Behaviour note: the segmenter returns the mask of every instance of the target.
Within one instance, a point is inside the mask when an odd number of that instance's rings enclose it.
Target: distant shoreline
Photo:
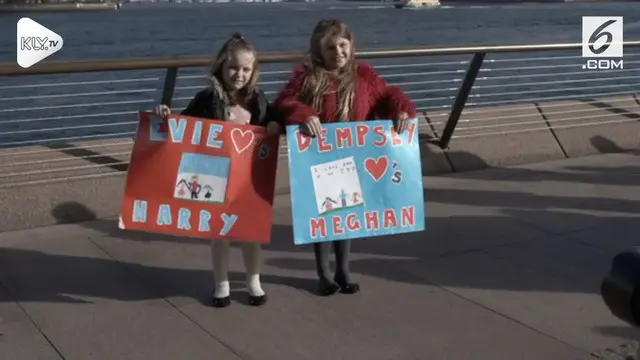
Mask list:
[[[169,2],[136,1],[128,2],[84,3],[30,4],[0,4],[0,13],[7,12],[54,12],[58,11],[62,12],[77,11],[115,11],[120,9],[124,4],[128,5],[139,4],[240,4],[283,4],[292,3],[299,4],[305,2],[302,0],[291,0],[272,2],[267,1],[245,2],[235,2],[231,1],[206,3],[198,1],[190,2],[179,2],[175,1]],[[525,4],[529,3],[533,4],[538,3],[544,4],[555,3],[613,3],[640,2],[640,0],[440,0],[440,6],[454,5],[461,5],[496,4]],[[394,1],[349,0],[337,0],[335,1],[320,1],[310,2],[306,4],[354,3],[377,3],[392,6]]]
[[[118,10],[121,6],[121,4],[113,2],[114,3],[70,3],[48,4],[0,4],[0,13],[5,12],[40,12],[71,11],[113,11]]]

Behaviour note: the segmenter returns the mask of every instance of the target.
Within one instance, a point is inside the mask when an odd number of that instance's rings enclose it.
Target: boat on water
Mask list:
[[[394,3],[394,7],[398,9],[425,9],[437,7],[441,5],[439,0],[398,0]]]
[[[41,3],[0,3],[0,13],[5,12],[59,12],[82,11],[107,11],[120,10],[122,3],[121,1],[117,1],[105,0],[107,1],[94,2],[66,1],[61,1],[45,3],[39,2]]]

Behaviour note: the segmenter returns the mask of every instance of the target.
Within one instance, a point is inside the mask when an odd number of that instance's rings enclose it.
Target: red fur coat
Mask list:
[[[377,118],[382,119],[394,119],[402,112],[406,112],[411,118],[416,116],[416,109],[409,98],[397,87],[388,85],[369,64],[360,63],[357,67],[354,104],[351,114],[351,121],[373,120]],[[307,67],[302,65],[294,70],[293,76],[278,95],[273,106],[278,110],[286,125],[302,123],[309,116],[318,116],[322,123],[337,121],[336,115],[338,104],[335,80],[331,83],[329,91],[324,97],[321,114],[317,114],[313,107],[299,101],[298,97],[304,80],[307,75]]]

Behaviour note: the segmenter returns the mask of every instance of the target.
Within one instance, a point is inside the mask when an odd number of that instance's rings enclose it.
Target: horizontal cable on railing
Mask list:
[[[121,115],[129,115],[138,114],[138,111],[123,111],[121,112],[95,113],[88,114],[70,115],[55,116],[49,117],[32,118],[20,119],[12,120],[0,121],[0,126],[4,124],[17,123],[23,123],[54,120],[59,120],[79,118],[84,118],[99,117]]]
[[[589,94],[570,95],[562,96],[549,97],[526,99],[511,100],[499,101],[494,101],[474,103],[467,103],[467,106],[477,106],[498,105],[503,104],[524,103],[528,103],[544,101],[549,100],[558,100],[573,99],[585,97],[601,96],[620,95],[629,95],[629,91],[622,91],[620,92],[612,92]]]
[[[571,75],[586,75],[584,70],[582,71],[573,72],[555,73],[531,74],[510,75],[500,76],[502,75],[494,76],[478,76],[475,81],[497,80],[514,79],[523,78],[546,77],[554,76],[552,77]],[[626,69],[622,70],[599,70],[598,75],[605,73],[619,73],[624,71],[625,73],[632,72],[640,71],[640,69]]]
[[[486,85],[474,85],[474,88],[478,89],[497,88],[507,87],[522,86],[527,86],[550,85],[560,84],[567,83],[578,83],[600,81],[618,81],[622,79],[626,80],[633,79],[640,79],[640,76],[632,76],[630,77],[626,76],[619,78],[607,78],[585,79],[557,80],[553,81],[534,82],[522,83],[506,84]]]
[[[176,85],[175,90],[189,90],[202,89],[204,85],[203,83],[202,85],[182,86],[177,86]],[[258,83],[261,86],[283,84],[286,82],[284,81],[262,81]]]
[[[418,106],[417,105],[416,110],[423,112],[433,111],[437,111],[440,109],[450,109],[451,107],[451,105],[446,105],[442,104],[444,105],[434,105],[422,106]]]
[[[406,95],[413,94],[418,94],[435,93],[453,91],[458,91],[458,88],[452,87],[454,88],[440,88],[436,89],[418,90],[409,90],[403,91]]]
[[[584,61],[585,58],[579,55],[575,55],[571,56],[561,56],[539,57],[518,58],[498,59],[487,59],[485,58],[484,62],[514,62],[537,61],[557,60],[576,59],[580,59]],[[625,53],[624,55],[625,59],[629,57],[640,56],[640,53]]]
[[[460,65],[466,65],[471,61],[465,60],[463,61],[459,61],[437,62],[422,63],[406,64],[391,64],[375,65],[374,68],[379,69],[396,68],[419,67],[439,66]]]
[[[505,109],[498,107],[484,111],[463,111],[459,123],[474,122],[493,121],[505,119],[514,119],[531,117],[533,114],[524,113],[513,115],[502,115],[467,119],[466,114],[477,114],[484,115],[488,113],[497,113],[504,112]],[[562,114],[600,112],[607,109],[591,105],[596,102],[585,102],[581,105],[589,105],[592,107],[586,108],[581,108],[562,111],[543,111],[545,116]],[[528,104],[516,107],[510,107],[508,111],[521,110],[529,110],[537,104],[529,103]],[[622,99],[608,99],[606,104],[609,105],[621,102],[633,101],[633,99],[620,98]],[[442,112],[429,115],[429,117],[444,117],[450,114]],[[542,104],[545,109],[551,107],[558,107],[557,104]],[[443,124],[447,121],[432,121],[432,124]],[[563,107],[567,107],[567,104],[559,104]],[[534,115],[540,115],[537,111]],[[625,113],[632,113],[625,110]],[[640,106],[637,110],[640,111]]]
[[[389,85],[398,86],[404,86],[419,85],[432,84],[449,83],[462,82],[463,78],[457,78],[453,79],[433,80],[422,81],[402,82],[396,83],[390,82]]]
[[[412,102],[416,103],[421,102],[425,102],[443,100],[448,100],[455,99],[455,96],[447,96],[443,97],[440,97],[426,98],[412,99]]]
[[[49,143],[53,143],[59,141],[77,140],[92,139],[110,137],[115,136],[119,136],[123,137],[127,136],[131,136],[135,134],[135,132],[122,132],[120,133],[99,134],[93,135],[87,135],[67,137],[50,139],[27,140],[21,141],[8,142],[0,143],[0,147],[11,145],[23,145],[30,144]]]
[[[10,89],[31,88],[51,87],[66,86],[89,85],[94,85],[107,84],[118,83],[139,82],[154,81],[158,81],[161,79],[156,77],[157,78],[144,78],[122,79],[107,80],[85,81],[72,82],[52,83],[29,84],[25,85],[14,85],[0,86],[0,90]]]
[[[122,161],[118,162],[112,162],[108,164],[98,164],[82,165],[70,167],[56,168],[52,169],[38,170],[10,173],[1,173],[0,178],[17,177],[33,175],[38,175],[58,172],[82,170],[86,169],[101,168],[120,165],[127,165],[130,161]]]
[[[291,74],[293,69],[289,69],[291,70],[268,71],[262,71],[260,72],[261,76],[269,75],[286,74]],[[206,79],[206,78],[208,74],[207,74],[203,72],[203,74],[197,75],[179,75],[175,78],[180,79]]]
[[[117,156],[128,155],[132,154],[130,150],[125,152],[113,153],[95,154],[80,156],[73,156],[57,158],[54,159],[36,160],[11,163],[4,164],[0,163],[0,168],[7,167],[15,167],[29,165],[35,165],[49,163],[54,163],[69,161],[75,161],[85,159],[112,157]],[[84,150],[86,147],[74,148],[77,150]],[[108,166],[113,165],[113,163],[105,163],[104,166]]]
[[[5,157],[23,155],[29,155],[46,153],[57,152],[68,150],[87,149],[91,148],[108,147],[127,145],[133,145],[133,141],[129,140],[128,141],[116,142],[111,143],[91,144],[84,144],[80,146],[75,145],[71,145],[66,147],[58,147],[54,148],[33,150],[21,151],[4,151],[5,149],[0,150],[0,157]]]
[[[519,70],[517,71],[526,70],[550,69],[564,68],[569,67],[577,68],[582,66],[582,64],[558,64],[556,65],[545,65],[525,67],[516,67],[494,68],[481,68],[479,72],[510,71]],[[633,61],[629,62],[624,62],[627,64],[631,64],[640,63],[640,61]],[[617,71],[623,71],[622,69]]]
[[[138,125],[138,121],[134,122],[128,121],[130,122],[117,122],[102,124],[90,124],[86,125],[70,126],[51,128],[46,128],[23,130],[19,130],[4,132],[0,132],[0,135],[22,134],[31,133],[57,131],[72,130],[94,128],[109,127],[127,125]]]
[[[70,93],[58,94],[44,95],[32,96],[20,97],[4,98],[0,97],[0,101],[23,100],[41,99],[45,99],[76,96],[80,97],[87,96],[109,95],[124,94],[136,94],[150,92],[158,91],[158,88],[150,88],[146,89],[136,89],[124,90],[104,91],[98,92],[76,93]]]
[[[21,111],[44,110],[50,109],[71,108],[83,107],[96,106],[115,105],[130,104],[139,104],[153,102],[156,100],[148,99],[144,100],[127,100],[112,102],[93,103],[83,104],[72,104],[62,105],[48,106],[34,107],[22,108],[4,109],[0,109],[0,112],[14,112]]]
[[[521,104],[509,106],[509,111],[526,110],[530,110],[532,106],[543,106],[545,109],[571,106],[565,103],[546,103],[540,104],[534,101],[534,102],[521,103]],[[465,108],[462,114],[463,118],[468,114],[481,115],[505,111],[498,106],[492,106],[488,108],[474,107]],[[427,111],[432,112],[427,116],[432,117],[446,117],[450,114],[447,112],[435,112],[437,109],[425,107],[417,109],[420,111]],[[522,115],[504,116],[492,116],[488,118],[484,118],[468,120],[458,120],[462,122],[467,121],[488,120],[509,118],[522,116],[525,117],[531,115],[523,114]],[[583,109],[550,112],[544,111],[545,115],[562,114],[576,112],[588,112],[592,110],[587,110]],[[630,101],[634,101],[634,99],[622,98],[618,99],[607,99],[607,104]],[[584,105],[589,105],[597,101],[586,102],[585,100]],[[445,123],[444,121],[440,122],[433,122],[433,124],[441,124]],[[594,108],[593,111],[602,110],[601,108]],[[447,108],[447,106],[442,106],[439,108]]]
[[[549,93],[563,91],[571,91],[591,89],[615,88],[618,87],[639,87],[640,89],[640,84],[635,83],[633,84],[625,84],[603,85],[583,87],[578,88],[576,87],[549,89],[534,90],[512,91],[508,92],[472,94],[469,95],[470,98],[491,97],[494,96],[500,96],[517,94],[519,95],[526,94],[545,93]]]
[[[105,173],[94,174],[74,176],[39,180],[23,181],[5,184],[0,184],[0,189],[5,189],[19,187],[41,185],[46,184],[50,184],[58,182],[66,182],[74,180],[83,180],[101,178],[116,176],[122,176],[126,173],[122,172],[109,172]]]
[[[575,124],[548,127],[532,128],[530,129],[512,130],[498,132],[482,133],[478,134],[458,135],[453,135],[451,139],[458,138],[468,138],[485,136],[500,135],[505,135],[523,133],[539,131],[548,131],[551,129],[558,129],[571,128],[593,126],[624,123],[635,122],[639,121],[636,119],[624,119],[618,120],[591,123]]]
[[[543,120],[541,117],[539,120],[531,121],[526,121],[506,123],[494,124],[481,125],[473,126],[456,126],[456,132],[461,131],[472,131],[480,129],[496,128],[503,127],[517,127],[525,125],[536,124],[540,124]],[[595,115],[590,116],[588,119],[608,118],[611,117],[616,116],[635,115],[633,113],[629,112],[620,114],[618,113],[614,113]],[[549,120],[553,124],[564,122],[568,122],[578,120],[586,120],[581,116],[579,117],[572,117]],[[637,115],[636,120],[640,119],[640,114],[635,114]],[[474,120],[470,120],[466,123],[471,123],[475,122]]]
[[[191,96],[185,97],[175,97],[171,100],[175,101],[178,101],[189,100],[193,99],[194,96],[192,94]]]
[[[409,73],[391,74],[385,75],[381,75],[381,77],[386,78],[400,77],[421,76],[419,75],[427,76],[436,75],[457,74],[464,73],[468,70],[464,69],[458,69],[460,70],[444,71],[431,71],[425,72]]]
[[[470,107],[464,109],[462,114],[472,113],[475,114],[481,114],[492,113],[497,111],[501,111],[499,107],[493,106],[489,108],[484,108]],[[531,105],[535,104],[539,104],[539,101],[527,102],[523,102],[519,105],[510,105],[509,108],[511,110],[528,109]],[[550,103],[544,103],[544,106],[548,108],[555,107],[565,107],[568,105],[566,103],[558,102],[552,102]],[[616,98],[612,99],[607,99],[608,102],[629,101],[629,99],[625,98]],[[632,95],[625,92],[624,95]],[[590,103],[585,101],[586,104]],[[596,102],[595,100],[591,102]]]

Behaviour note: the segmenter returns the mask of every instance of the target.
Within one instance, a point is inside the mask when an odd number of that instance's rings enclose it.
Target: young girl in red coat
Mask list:
[[[322,133],[322,123],[371,120],[378,118],[394,119],[397,133],[402,133],[408,125],[408,120],[416,115],[416,108],[398,87],[388,85],[375,71],[370,65],[356,61],[352,34],[343,22],[336,20],[322,20],[316,25],[310,40],[310,48],[307,61],[295,69],[292,77],[273,103],[287,124],[304,124],[310,135],[316,136]],[[314,249],[319,280],[319,291],[321,295],[331,295],[339,291],[348,294],[359,292],[359,285],[350,279],[349,268],[350,240],[341,240],[333,242],[337,265],[335,276],[331,278],[329,266],[330,242],[314,243]]]

